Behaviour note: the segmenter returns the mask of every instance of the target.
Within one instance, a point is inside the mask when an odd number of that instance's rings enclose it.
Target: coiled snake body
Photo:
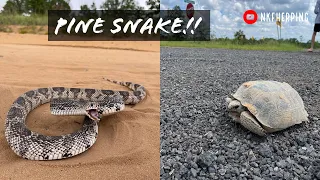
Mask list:
[[[15,153],[23,158],[33,160],[52,160],[68,158],[79,154],[89,149],[96,142],[98,131],[98,123],[101,117],[118,112],[124,109],[125,104],[135,104],[141,101],[146,96],[146,92],[143,86],[129,82],[122,82],[107,80],[111,82],[125,86],[134,91],[119,91],[79,88],[54,87],[48,88],[41,88],[29,91],[18,97],[13,103],[7,114],[5,125],[5,136],[8,143],[11,148]],[[26,127],[25,122],[28,113],[37,107],[50,101],[51,113],[55,115],[85,115],[85,117],[82,128],[78,131],[69,134],[57,136],[47,136],[31,131]]]

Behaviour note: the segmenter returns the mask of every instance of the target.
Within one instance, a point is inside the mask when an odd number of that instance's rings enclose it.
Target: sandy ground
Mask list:
[[[0,179],[159,179],[159,143],[160,75],[160,49],[159,42],[48,42],[46,35],[27,35],[0,33],[0,125],[0,175]],[[123,81],[131,81],[143,85],[149,91],[146,99],[136,106],[127,106],[123,112],[103,118],[99,125],[99,134],[98,139],[91,149],[80,155],[67,159],[55,161],[31,161],[20,158],[10,149],[4,136],[4,125],[7,112],[12,102],[21,94],[34,88],[53,86],[98,88],[117,90],[126,90],[126,88],[119,85],[103,81],[103,77]],[[82,126],[83,117],[70,117],[54,116],[50,114],[49,104],[45,104],[31,112],[27,119],[27,125],[31,130],[48,135],[59,135],[74,132]],[[123,49],[116,49],[118,47]]]

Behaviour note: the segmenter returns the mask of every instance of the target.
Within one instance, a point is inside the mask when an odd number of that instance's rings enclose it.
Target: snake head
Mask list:
[[[100,109],[99,104],[98,104],[94,102],[89,102],[86,108],[86,115],[91,119],[95,121],[100,121],[100,120],[102,116],[102,111]]]
[[[103,99],[92,101],[87,101],[84,109],[86,110],[86,115],[91,119],[95,121],[100,121],[100,119],[104,116],[110,115],[118,112],[123,110],[125,108],[125,104],[121,96],[115,95],[117,96],[107,96]]]
[[[90,100],[78,99],[58,98],[54,98],[50,103],[50,107],[52,115],[58,115],[81,116],[85,115],[89,117],[91,120],[99,122],[103,116],[107,116],[118,112],[123,110],[125,108],[125,104],[121,96],[117,95],[113,96],[107,96],[103,97],[98,100],[94,99]]]

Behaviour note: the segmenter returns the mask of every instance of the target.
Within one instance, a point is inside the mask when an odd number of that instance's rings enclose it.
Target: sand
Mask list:
[[[160,42],[47,42],[47,35],[12,34],[0,33],[0,125],[0,162],[0,179],[159,179],[160,153],[159,123],[160,101]],[[141,84],[148,90],[148,97],[139,104],[132,106],[127,106],[125,110],[117,114],[103,118],[99,124],[99,134],[96,143],[87,151],[77,156],[68,159],[52,161],[34,161],[22,159],[10,149],[4,136],[4,125],[7,112],[12,102],[21,94],[34,88],[54,86],[97,88],[117,90],[126,90],[127,88],[119,85],[104,81],[102,77],[123,81],[130,81]],[[27,126],[32,130],[47,135],[59,135],[74,132],[82,126],[83,117],[67,117],[50,115],[49,104],[45,104],[32,111],[27,118]]]

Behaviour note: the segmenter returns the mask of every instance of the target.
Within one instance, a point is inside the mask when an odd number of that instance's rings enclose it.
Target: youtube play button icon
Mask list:
[[[247,10],[243,15],[243,20],[248,24],[253,24],[257,21],[258,17],[257,13],[253,10]]]

